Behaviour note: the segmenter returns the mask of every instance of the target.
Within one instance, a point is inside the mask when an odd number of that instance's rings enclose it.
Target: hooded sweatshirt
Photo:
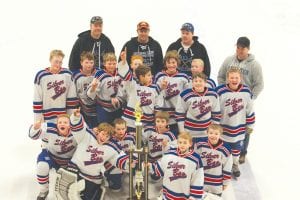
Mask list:
[[[110,40],[105,34],[101,33],[100,39],[96,39],[92,38],[90,30],[82,32],[78,36],[78,38],[73,46],[70,56],[69,61],[69,70],[74,71],[81,68],[80,59],[80,54],[84,51],[89,51],[93,53],[95,61],[95,68],[99,68],[103,66],[103,62],[102,64],[104,54],[110,52],[115,52],[114,48]]]
[[[151,68],[152,75],[154,75],[161,71],[163,67],[163,60],[162,49],[159,43],[151,37],[149,37],[149,41],[146,43],[142,43],[138,42],[138,37],[133,37],[123,46],[122,50],[123,52],[126,46],[127,49],[127,53],[126,58],[129,65],[131,64],[131,56],[134,55],[141,55],[144,59],[143,63]]]
[[[203,60],[204,64],[204,71],[203,71],[209,78],[210,74],[210,68],[211,70],[209,58],[205,47],[205,46],[198,41],[198,37],[197,36],[193,36],[193,43],[186,51],[182,45],[181,38],[180,38],[175,42],[170,45],[167,50],[167,51],[176,50],[178,53],[181,61],[181,65],[178,67],[179,71],[188,75],[191,75],[191,64],[193,59],[199,58]]]
[[[255,60],[255,56],[253,54],[249,54],[247,58],[241,61],[237,60],[237,56],[235,53],[235,55],[227,57],[219,70],[218,75],[218,83],[219,85],[227,83],[226,82],[226,74],[230,67],[239,67],[241,71],[243,77],[242,78],[242,83],[248,86],[250,89],[253,95],[253,99],[256,99],[257,97],[263,89],[264,85],[262,70],[261,65]]]

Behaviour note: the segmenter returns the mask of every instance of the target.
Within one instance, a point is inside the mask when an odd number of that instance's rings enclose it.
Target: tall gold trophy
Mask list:
[[[142,147],[142,125],[141,121],[142,115],[142,110],[139,103],[135,106],[135,115],[136,121],[135,119],[136,133],[136,145],[135,147],[131,147],[129,153],[129,160],[131,164],[133,161],[133,154],[136,154],[138,160],[136,169],[135,174],[135,187],[134,189],[134,184],[133,169],[130,164],[129,177],[129,200],[148,200],[148,178],[149,170],[147,165],[142,165],[143,161],[148,164],[148,146]]]

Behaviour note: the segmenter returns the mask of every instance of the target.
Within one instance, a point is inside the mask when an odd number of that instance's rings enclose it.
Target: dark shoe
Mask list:
[[[239,160],[240,165],[241,164],[245,163],[246,155],[240,155]]]
[[[47,192],[40,192],[38,196],[37,195],[37,200],[45,200],[49,192],[50,191],[45,191]]]
[[[238,165],[233,164],[232,170],[232,174],[236,177],[239,177],[241,173],[240,172]]]

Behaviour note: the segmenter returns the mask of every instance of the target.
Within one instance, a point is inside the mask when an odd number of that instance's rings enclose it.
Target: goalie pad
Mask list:
[[[83,180],[77,181],[77,174],[74,173],[66,170],[62,168],[60,168],[57,172],[57,176],[55,186],[55,195],[58,200],[81,200],[80,193],[85,187],[85,181]]]

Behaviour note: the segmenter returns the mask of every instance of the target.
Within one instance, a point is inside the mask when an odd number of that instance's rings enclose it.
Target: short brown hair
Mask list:
[[[223,129],[221,125],[212,123],[212,124],[209,125],[207,129],[207,131],[210,129],[217,130],[222,134],[223,133]]]
[[[63,50],[59,50],[55,49],[56,50],[52,50],[50,53],[49,61],[50,60],[51,62],[51,59],[55,56],[59,56],[63,58],[64,58],[65,55],[64,54],[62,51]]]
[[[191,145],[192,143],[192,137],[190,133],[185,131],[181,131],[183,132],[179,132],[178,139],[180,138],[188,140],[190,143]]]
[[[86,59],[89,60],[93,60],[94,62],[94,54],[93,56],[92,52],[83,51],[80,56],[80,62],[82,62]]]
[[[105,53],[103,56],[103,61],[104,63],[108,61],[117,61],[117,58],[113,52],[108,52],[110,53]]]
[[[177,66],[179,66],[181,62],[177,51],[175,50],[171,50],[173,51],[168,51],[165,56],[164,59],[164,66],[166,66],[166,64],[169,60],[173,58],[174,59],[176,60],[177,64]]]
[[[138,66],[135,71],[136,76],[140,81],[140,76],[144,76],[150,71],[151,73],[151,68],[143,64],[143,65]]]
[[[162,111],[157,111],[155,114],[155,119],[160,118],[161,119],[165,119],[168,123],[169,121],[170,116],[168,112]]]
[[[228,77],[230,73],[236,73],[240,74],[240,77],[242,75],[241,72],[240,68],[236,66],[231,66],[226,73],[226,77]]]
[[[104,123],[100,123],[97,127],[98,131],[96,132],[104,131],[108,132],[109,135],[112,135],[114,131],[113,128],[109,123],[103,122]]]
[[[116,124],[125,124],[125,127],[127,125],[126,121],[124,119],[120,118],[116,118],[113,122],[113,125],[115,128]]]
[[[139,59],[140,60],[143,62],[143,60],[144,60],[142,56],[138,54],[134,55],[132,55],[131,58],[131,63],[135,60]]]
[[[200,78],[204,80],[206,83],[207,79],[207,77],[203,72],[199,72],[192,75],[192,80],[194,80],[196,78]]]

